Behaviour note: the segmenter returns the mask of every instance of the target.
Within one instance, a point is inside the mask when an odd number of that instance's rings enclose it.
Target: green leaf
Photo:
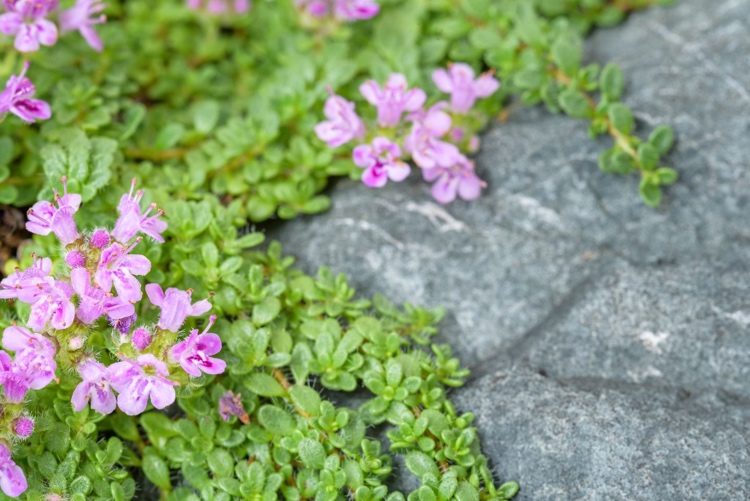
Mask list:
[[[137,131],[138,127],[142,122],[146,115],[146,107],[140,103],[133,103],[125,112],[122,127],[119,139],[123,141],[129,138]]]
[[[302,385],[295,385],[290,388],[289,392],[292,402],[301,410],[313,416],[318,416],[321,402],[321,398],[319,393],[310,387]]]
[[[638,148],[638,155],[639,161],[643,170],[650,171],[655,169],[659,161],[660,157],[659,151],[654,146],[649,143],[642,143]]]
[[[135,418],[130,417],[121,412],[116,412],[109,417],[109,421],[116,434],[126,441],[133,442],[140,440],[140,435],[138,431]]]
[[[9,164],[13,158],[14,144],[11,138],[3,135],[0,139],[0,165],[5,166]]]
[[[164,460],[156,454],[151,451],[147,448],[143,456],[141,468],[148,479],[156,486],[165,489],[169,489],[171,485],[169,468]]]
[[[659,167],[655,172],[658,177],[659,183],[661,185],[670,185],[677,181],[678,177],[678,173],[674,169],[666,167]]]
[[[314,440],[308,438],[304,438],[299,442],[298,449],[300,458],[305,465],[305,466],[318,469],[322,469],[326,458],[326,453],[322,444]]]
[[[559,102],[562,109],[571,117],[583,119],[589,118],[593,116],[593,111],[591,106],[585,96],[580,92],[571,88],[566,88],[559,96]]]
[[[263,405],[257,413],[258,420],[263,427],[276,435],[287,436],[292,434],[296,428],[296,423],[288,414],[278,407],[271,405]]]
[[[183,136],[185,129],[183,125],[176,123],[169,123],[158,134],[154,146],[155,149],[161,151],[171,148],[177,144]]]
[[[519,491],[520,488],[517,482],[509,481],[511,482],[506,482],[501,485],[498,490],[502,496],[506,499],[510,499],[516,495]]]
[[[624,151],[619,150],[615,151],[612,157],[612,162],[613,172],[623,174],[627,174],[635,170],[635,161],[633,157],[628,153]]]
[[[70,494],[89,494],[93,487],[91,480],[85,476],[79,476],[72,481],[69,485],[69,490]]]
[[[173,422],[166,416],[159,412],[153,411],[141,415],[140,420],[141,425],[144,429],[153,445],[161,449],[166,446],[167,440],[172,437],[178,435],[174,429]]]
[[[50,182],[58,182],[67,172],[67,155],[62,147],[54,144],[47,144],[41,149],[40,153],[43,169],[46,176]]]
[[[654,146],[661,155],[664,155],[670,151],[674,142],[674,135],[671,127],[662,125],[656,128],[650,135],[648,139],[648,143]]]
[[[625,105],[621,103],[613,103],[608,108],[608,116],[612,126],[624,135],[630,135],[633,129],[634,123],[634,119],[631,110]]]
[[[16,186],[10,185],[0,185],[0,203],[7,204],[9,205],[14,203],[18,196],[18,190]]]
[[[621,69],[617,65],[610,63],[604,67],[600,75],[599,83],[602,94],[610,101],[618,101],[624,92],[624,79]]]
[[[215,267],[218,265],[219,257],[219,252],[217,246],[212,242],[205,242],[201,247],[201,253],[203,261],[207,266],[211,267]]]
[[[479,493],[476,487],[473,486],[466,481],[460,481],[455,496],[456,501],[479,501],[480,499]]]
[[[421,487],[416,491],[417,493],[418,501],[437,501],[437,497],[434,492],[431,488],[425,485]]]
[[[106,457],[104,463],[109,466],[114,465],[120,458],[122,454],[123,450],[123,446],[121,440],[116,437],[110,437],[107,443],[106,453]]]
[[[556,39],[550,50],[550,55],[553,61],[560,69],[563,73],[572,78],[576,77],[580,67],[583,51],[582,41],[579,37],[568,34],[564,34]]]
[[[502,43],[503,40],[498,30],[493,27],[479,27],[472,30],[469,34],[469,42],[475,47],[482,50],[488,50]]]
[[[61,423],[56,423],[44,436],[45,445],[47,449],[61,457],[63,457],[68,451],[70,447],[70,431],[67,426]]]
[[[237,239],[236,242],[237,248],[244,249],[256,246],[262,243],[265,239],[265,234],[258,232],[254,232],[243,236]]]
[[[439,477],[439,469],[435,461],[423,452],[413,451],[407,454],[405,458],[405,464],[407,469],[414,475],[421,479],[422,478],[429,474]]]
[[[253,323],[257,326],[262,326],[267,324],[274,320],[279,314],[281,310],[281,302],[276,297],[268,296],[259,303],[254,306],[252,312],[252,317]]]
[[[235,461],[231,454],[226,449],[220,448],[214,448],[208,455],[207,460],[210,470],[216,475],[220,477],[231,477],[233,474]]]
[[[219,103],[215,101],[202,101],[193,105],[193,123],[196,130],[201,133],[206,134],[212,131],[218,122],[220,111]]]
[[[261,396],[271,397],[276,396],[282,396],[286,394],[286,392],[282,386],[270,375],[262,373],[252,373],[244,381],[245,386],[252,391]]]
[[[541,88],[544,84],[547,77],[544,69],[532,66],[526,67],[514,74],[513,81],[514,85],[520,89],[530,89],[532,90]]]
[[[647,175],[643,177],[639,186],[639,191],[642,199],[649,207],[656,207],[661,204],[662,197],[662,193],[659,185],[655,183],[652,177]]]

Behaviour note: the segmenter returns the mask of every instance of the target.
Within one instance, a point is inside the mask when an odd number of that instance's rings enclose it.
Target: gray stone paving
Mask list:
[[[513,108],[509,121],[486,132],[477,167],[490,186],[481,200],[442,207],[430,201],[428,185],[415,180],[373,191],[355,182],[340,182],[333,192],[334,207],[329,213],[286,223],[272,233],[308,272],[323,263],[349,275],[351,283],[364,294],[382,293],[394,300],[448,308],[440,339],[451,342],[464,364],[473,368],[472,383],[453,394],[461,408],[474,410],[485,448],[500,478],[513,478],[522,485],[521,500],[601,499],[750,499],[750,460],[748,453],[750,402],[750,49],[750,0],[678,0],[676,7],[652,9],[632,16],[624,26],[596,33],[587,43],[589,60],[620,63],[629,83],[624,100],[634,108],[641,134],[661,123],[673,124],[679,142],[667,161],[681,173],[659,210],[648,209],[637,198],[637,179],[602,174],[596,166],[597,155],[609,140],[590,141],[584,123],[537,109]]]

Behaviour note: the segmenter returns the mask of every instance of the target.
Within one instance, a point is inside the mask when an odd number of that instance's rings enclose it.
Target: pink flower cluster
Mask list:
[[[438,89],[451,95],[450,102],[440,101],[426,109],[427,94],[420,88],[409,89],[406,78],[400,74],[392,74],[383,86],[372,80],[364,82],[359,89],[365,100],[377,109],[376,127],[378,132],[369,138],[365,124],[355,110],[355,104],[332,92],[325,104],[324,113],[327,119],[315,127],[316,135],[334,149],[353,140],[370,140],[353,148],[353,162],[363,169],[362,180],[367,186],[377,188],[385,186],[388,180],[399,182],[408,177],[411,168],[402,159],[403,152],[408,153],[415,164],[421,169],[423,178],[433,183],[432,196],[440,203],[447,204],[459,197],[465,200],[478,199],[485,184],[476,175],[474,163],[461,152],[461,144],[470,152],[478,150],[478,138],[473,135],[469,137],[464,128],[454,124],[460,116],[469,114],[478,99],[491,96],[499,87],[499,82],[489,73],[476,77],[473,69],[464,63],[451,64],[448,69],[438,69],[433,74],[433,80]],[[407,129],[404,120],[410,124]]]
[[[175,388],[181,381],[207,374],[221,374],[226,368],[225,362],[213,356],[222,350],[221,338],[210,332],[216,317],[211,317],[205,330],[193,329],[185,339],[178,340],[180,331],[187,318],[203,315],[212,308],[207,299],[192,301],[192,292],[147,283],[145,290],[151,304],[160,310],[158,322],[152,326],[133,327],[137,319],[136,306],[144,297],[139,277],[148,274],[152,265],[147,257],[135,252],[145,235],[161,243],[168,224],[161,219],[164,213],[153,204],[142,210],[143,191],[135,191],[135,179],[129,193],[123,194],[118,207],[119,216],[112,231],[97,229],[89,234],[80,233],[73,218],[81,206],[81,195],[67,192],[67,182],[63,177],[63,194],[55,193],[54,202],[40,201],[29,210],[26,228],[33,233],[43,235],[54,234],[64,247],[67,272],[54,273],[52,260],[36,257],[33,265],[25,270],[18,269],[0,282],[0,299],[14,300],[29,304],[30,314],[25,326],[13,325],[3,330],[0,354],[0,407],[15,425],[9,430],[0,429],[0,487],[6,495],[16,497],[27,488],[23,473],[11,460],[8,445],[14,440],[28,438],[33,431],[33,422],[24,414],[23,403],[28,391],[42,389],[57,379],[56,373],[61,357],[76,369],[81,379],[71,397],[73,409],[78,412],[89,406],[95,411],[108,415],[118,408],[130,416],[145,412],[149,402],[158,410],[175,402]],[[87,346],[89,334],[107,327],[99,321],[106,318],[112,329],[113,355],[121,360],[108,366],[97,360],[96,351]]]
[[[354,21],[370,19],[379,13],[380,7],[375,0],[294,0],[297,7],[313,17],[320,18],[333,17],[338,20],[343,21]]]
[[[59,6],[58,0],[1,0],[5,11],[0,16],[0,31],[6,35],[14,37],[14,47],[20,52],[34,52],[40,49],[40,45],[51,46],[55,44],[58,38],[58,25],[46,18],[57,11]],[[106,17],[101,13],[106,6],[99,0],[77,0],[76,4],[71,8],[58,13],[59,28],[61,32],[78,31],[92,48],[98,51],[103,50],[103,44],[93,25],[106,22]]]
[[[250,0],[186,0],[187,7],[193,10],[201,10],[213,15],[220,15],[233,13],[238,14],[242,14],[246,13],[250,10],[251,4]]]

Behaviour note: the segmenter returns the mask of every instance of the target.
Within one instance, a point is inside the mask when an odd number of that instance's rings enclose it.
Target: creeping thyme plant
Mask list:
[[[265,238],[248,224],[326,210],[330,203],[323,191],[332,177],[349,176],[376,190],[415,174],[432,184],[432,196],[440,203],[477,199],[486,185],[470,157],[481,146],[477,133],[493,118],[506,116],[502,106],[513,96],[589,122],[590,136],[609,135],[613,142],[599,157],[603,172],[641,175],[640,194],[648,205],[657,206],[677,173],[660,162],[674,140],[666,125],[636,136],[632,111],[623,103],[624,77],[615,65],[582,64],[582,37],[594,27],[613,25],[633,10],[665,2],[658,0],[359,0],[108,0],[2,0],[0,15],[0,77],[7,83],[0,95],[0,203],[23,209],[29,238],[3,266],[0,287],[0,499],[19,497],[31,500],[137,499],[202,500],[227,499],[468,501],[512,499],[518,484],[498,481],[480,447],[472,415],[456,409],[445,394],[467,375],[448,347],[430,341],[443,312],[357,297],[345,278],[323,267],[314,278],[298,271],[276,242],[253,251]],[[394,454],[402,455],[405,468],[421,480],[416,491],[401,494],[389,482]]]

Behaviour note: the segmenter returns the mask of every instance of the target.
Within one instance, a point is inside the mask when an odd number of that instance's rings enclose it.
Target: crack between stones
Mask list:
[[[510,347],[501,349],[485,360],[469,368],[472,374],[466,379],[467,383],[474,381],[485,375],[495,372],[506,363],[516,363],[525,359],[529,350],[543,334],[561,321],[583,298],[590,289],[592,284],[599,281],[609,274],[613,261],[602,262],[584,279],[575,285],[552,309],[543,319],[528,330],[513,343]]]

